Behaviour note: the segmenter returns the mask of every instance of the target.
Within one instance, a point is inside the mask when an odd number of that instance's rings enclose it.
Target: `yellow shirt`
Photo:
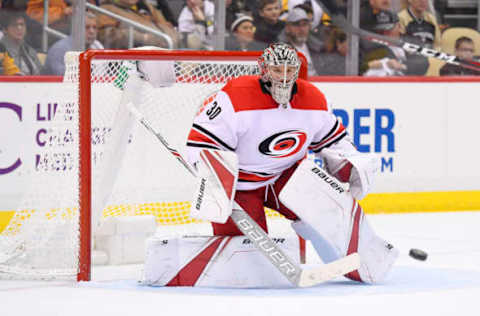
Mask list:
[[[7,52],[3,46],[4,45],[0,45],[0,75],[14,75],[21,74],[20,69],[16,66],[13,58],[9,56],[8,52]]]

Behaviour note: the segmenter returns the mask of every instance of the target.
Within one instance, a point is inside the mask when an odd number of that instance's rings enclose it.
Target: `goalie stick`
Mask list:
[[[242,233],[250,239],[255,246],[272,264],[281,273],[289,280],[292,285],[299,287],[310,287],[318,284],[346,274],[359,268],[360,266],[360,258],[357,252],[330,263],[312,268],[303,269],[298,265],[289,257],[274,243],[263,229],[234,201],[231,218]],[[128,102],[126,106],[132,115],[149,131],[157,138],[168,151],[180,161],[191,174],[196,177],[196,172],[192,166],[188,163],[176,149],[169,145],[166,139],[157,131],[152,126],[148,121],[132,103]]]
[[[466,60],[450,54],[432,49],[416,44],[407,42],[400,39],[397,39],[367,31],[354,26],[346,20],[344,16],[340,12],[334,0],[315,0],[329,16],[334,24],[341,28],[346,32],[358,35],[366,40],[387,46],[394,46],[402,48],[406,52],[423,56],[435,58],[444,62],[480,72],[480,62]]]

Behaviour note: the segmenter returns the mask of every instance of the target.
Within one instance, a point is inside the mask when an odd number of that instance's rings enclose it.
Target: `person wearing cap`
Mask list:
[[[308,64],[308,75],[313,76],[318,75],[320,66],[320,54],[324,49],[324,43],[319,40],[318,38],[311,36],[311,21],[305,10],[299,7],[296,7],[290,10],[286,19],[286,25],[284,30],[279,37],[279,40],[288,43],[293,46],[306,57]]]
[[[227,38],[225,44],[225,50],[236,51],[248,51],[263,50],[266,45],[261,43],[254,40],[255,29],[254,21],[252,17],[248,15],[239,15],[232,24],[230,28],[231,35]]]
[[[287,3],[288,12],[299,6],[303,7],[305,10],[308,6],[311,12],[311,13],[307,11],[307,15],[308,14],[311,14],[311,28],[314,29],[321,25],[323,19],[327,17],[321,6],[314,0],[288,0]]]
[[[421,75],[425,74],[428,68],[428,60],[423,56],[407,54],[403,49],[399,47],[379,45],[366,52],[363,58],[360,71],[365,76],[392,76],[415,75]],[[393,38],[400,38],[402,29],[397,14],[391,11],[383,10],[374,15],[375,20],[372,26],[373,32]]]

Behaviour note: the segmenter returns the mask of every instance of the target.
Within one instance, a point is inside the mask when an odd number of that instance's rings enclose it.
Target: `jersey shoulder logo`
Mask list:
[[[263,154],[275,158],[283,158],[291,156],[299,152],[303,146],[306,142],[307,136],[306,132],[299,130],[287,130],[273,135],[267,138],[261,142],[258,149]]]

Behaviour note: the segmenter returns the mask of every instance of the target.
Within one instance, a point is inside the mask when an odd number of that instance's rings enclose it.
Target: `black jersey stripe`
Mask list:
[[[334,125],[330,131],[324,136],[320,142],[317,143],[320,143],[335,134],[335,133],[339,127],[339,123],[338,119],[337,119]]]
[[[334,138],[328,142],[324,145],[316,149],[312,150],[315,153],[317,153],[321,151],[322,149],[330,147],[331,145],[336,143],[348,135],[347,134],[345,130],[344,132],[338,135]]]
[[[211,145],[212,144],[203,143],[199,143],[187,142],[186,146],[193,147],[205,148],[219,150],[221,149],[217,146]]]
[[[219,138],[201,126],[197,124],[193,124],[193,126],[192,127],[205,134],[217,142],[225,148],[231,151],[234,151],[234,148],[231,147]]]
[[[241,169],[239,169],[239,172],[247,173],[249,174],[253,174],[255,175],[268,177],[274,175],[276,175],[276,173],[271,173],[257,172],[249,171]]]
[[[310,143],[310,147],[314,147],[318,145],[328,138],[329,137],[335,133],[338,128],[339,123],[338,119],[337,119],[334,125],[330,131],[319,141]]]

